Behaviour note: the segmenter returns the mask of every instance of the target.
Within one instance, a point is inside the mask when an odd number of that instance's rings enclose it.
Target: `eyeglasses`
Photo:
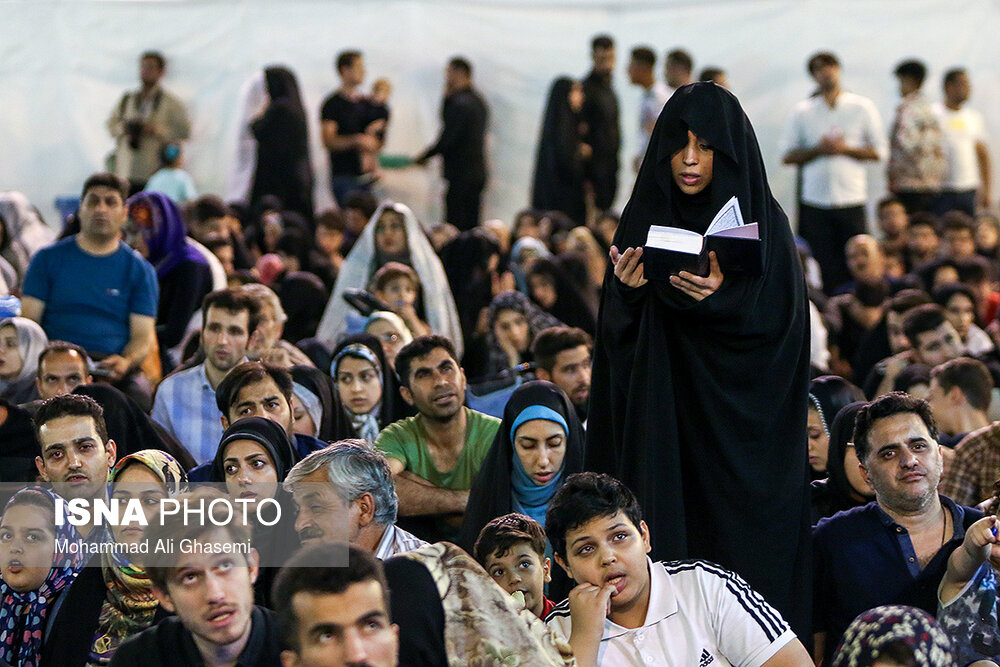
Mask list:
[[[389,332],[391,333],[380,334],[376,337],[378,337],[380,341],[388,343],[395,343],[401,341],[401,336],[398,334]]]

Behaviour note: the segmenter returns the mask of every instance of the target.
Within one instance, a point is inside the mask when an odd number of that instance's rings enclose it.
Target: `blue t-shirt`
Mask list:
[[[122,242],[114,253],[104,256],[96,256],[85,252],[78,246],[74,237],[69,237],[39,251],[31,261],[24,281],[23,294],[44,301],[45,307],[41,324],[50,340],[63,340],[78,344],[90,352],[104,355],[120,354],[130,339],[129,316],[133,314],[157,317],[158,285],[155,270],[146,260]]]

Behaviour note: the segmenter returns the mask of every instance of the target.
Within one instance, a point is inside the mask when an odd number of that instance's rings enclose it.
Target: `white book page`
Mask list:
[[[693,254],[699,254],[702,250],[704,243],[704,238],[698,233],[678,228],[654,225],[650,227],[645,245],[649,247]]]
[[[706,233],[706,236],[744,225],[741,211],[737,197],[735,195],[728,201],[727,201],[713,219]]]
[[[717,233],[716,236],[731,238],[755,239],[759,240],[759,225],[756,223],[747,224],[734,228],[722,231]]]

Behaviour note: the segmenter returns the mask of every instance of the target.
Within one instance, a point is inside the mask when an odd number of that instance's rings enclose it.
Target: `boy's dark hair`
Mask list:
[[[259,324],[260,312],[260,304],[253,296],[241,290],[228,288],[214,291],[204,297],[202,305],[202,317],[203,327],[207,320],[207,315],[210,307],[226,310],[233,315],[243,311],[248,312],[248,323],[247,328],[248,334],[253,334]]]
[[[689,53],[682,49],[675,49],[670,51],[666,55],[666,62],[667,66],[678,65],[686,69],[689,74],[693,68],[693,59]]]
[[[635,495],[620,481],[608,475],[590,472],[584,472],[569,476],[550,502],[546,515],[546,530],[555,554],[566,560],[566,533],[598,517],[609,517],[621,511],[638,530],[641,519],[641,510]]]
[[[467,77],[472,77],[473,68],[470,62],[464,57],[457,56],[450,59],[448,65],[449,68],[459,71]]]
[[[166,60],[162,53],[154,50],[142,52],[140,57],[140,61],[149,59],[157,62],[159,69],[163,70],[166,66]]]
[[[401,385],[409,388],[410,363],[416,358],[425,356],[437,348],[442,348],[458,363],[457,353],[454,345],[451,340],[444,336],[437,334],[418,336],[401,349],[397,355],[395,366]]]
[[[605,34],[601,34],[594,37],[591,42],[591,50],[595,51],[599,49],[609,49],[614,47],[614,42],[612,36]]]
[[[317,227],[322,227],[325,229],[344,232],[346,228],[343,216],[340,210],[334,209],[326,209],[318,215],[316,221]]]
[[[723,77],[726,73],[723,69],[716,67],[704,67],[699,74],[698,80],[702,82],[717,82],[719,78]]]
[[[378,207],[378,201],[369,191],[360,190],[354,190],[348,193],[342,206],[343,209],[356,209],[360,211],[366,219],[370,219],[374,214]]]
[[[894,71],[895,76],[900,78],[904,77],[912,79],[916,82],[918,87],[922,85],[926,77],[927,69],[923,63],[917,60],[906,60],[899,64]]]
[[[417,273],[410,267],[399,262],[388,262],[379,269],[374,275],[371,280],[371,287],[373,291],[379,291],[384,289],[389,282],[398,278],[406,278],[411,281],[415,289],[419,292],[421,288],[421,283]]]
[[[278,574],[272,588],[272,596],[285,645],[298,652],[301,648],[299,644],[298,629],[299,620],[295,613],[293,599],[297,593],[322,594],[340,594],[356,583],[375,581],[381,586],[386,613],[390,614],[389,589],[381,562],[369,552],[353,546],[348,546],[348,566],[319,565],[325,563],[335,563],[343,559],[345,547],[341,544],[321,543],[302,548],[288,560]]]
[[[229,210],[224,201],[219,197],[215,195],[203,195],[185,206],[184,211],[184,215],[189,224],[192,222],[204,222],[211,219],[220,218],[228,216]]]
[[[810,57],[807,63],[807,70],[810,75],[812,75],[820,68],[830,65],[840,66],[840,62],[834,54],[830,52],[819,52]]]
[[[904,333],[914,349],[918,347],[918,335],[935,329],[942,325],[946,320],[943,310],[937,304],[924,304],[910,309],[905,316],[903,322]]]
[[[926,226],[932,229],[937,234],[939,234],[939,223],[937,217],[932,213],[924,211],[920,211],[914,213],[909,216],[909,227],[912,229],[919,226]]]
[[[975,256],[964,258],[956,263],[960,281],[966,284],[973,285],[992,280],[994,272],[993,264],[985,257]]]
[[[216,403],[220,412],[228,418],[229,410],[235,403],[241,390],[246,386],[270,379],[275,383],[280,392],[290,404],[293,393],[293,383],[290,373],[284,368],[269,364],[253,361],[240,363],[225,376],[216,389]]]
[[[951,360],[933,368],[931,372],[931,378],[937,379],[942,391],[946,394],[953,388],[957,386],[962,392],[968,402],[974,409],[985,412],[990,406],[992,391],[994,383],[991,375],[985,364],[975,359],[962,357]]]
[[[32,419],[36,438],[41,444],[40,428],[50,421],[63,417],[69,416],[88,417],[93,420],[98,435],[103,445],[107,444],[109,438],[102,407],[92,397],[75,394],[66,394],[48,399],[42,402]]]
[[[350,68],[354,63],[356,59],[362,56],[361,52],[356,50],[345,50],[338,54],[335,61],[335,66],[338,73],[345,69]]]
[[[241,521],[242,517],[239,511],[233,512],[233,520],[225,522],[229,512],[218,505],[210,506],[214,500],[227,498],[221,491],[210,487],[203,487],[180,494],[175,498],[183,506],[187,503],[197,507],[203,500],[207,513],[211,513],[211,520],[207,515],[205,521],[187,521],[184,511],[173,514],[160,515],[160,519],[150,522],[142,538],[149,544],[156,545],[161,543],[178,545],[184,540],[197,540],[209,533],[221,530],[226,532],[230,542],[249,544],[251,537],[251,527]],[[146,558],[145,569],[152,584],[161,591],[169,593],[168,582],[181,551],[177,549],[157,552],[151,549]]]
[[[967,73],[965,69],[960,67],[958,68],[953,68],[946,71],[943,77],[943,85],[947,86],[953,83],[961,76]]]
[[[886,302],[887,309],[898,314],[902,314],[917,306],[931,303],[931,298],[927,293],[922,290],[914,288],[908,288],[898,292]]]
[[[878,202],[877,207],[877,213],[880,215],[885,208],[891,205],[896,204],[903,205],[901,201],[894,196],[890,195],[885,197]]]
[[[952,210],[945,213],[942,217],[942,225],[945,231],[968,231],[970,235],[974,235],[976,230],[976,222],[972,217],[963,211],[956,210]]]
[[[868,436],[876,420],[887,418],[899,414],[911,413],[917,415],[924,423],[932,438],[936,441],[938,436],[938,430],[929,405],[926,401],[913,397],[906,393],[894,391],[879,397],[861,408],[856,416],[853,440],[859,461],[864,463],[871,452],[871,446]]]
[[[542,330],[536,336],[532,344],[533,357],[537,367],[551,373],[555,366],[558,354],[563,351],[585,345],[589,351],[593,351],[593,341],[589,334],[577,327],[559,326],[553,326]]]
[[[655,66],[656,56],[652,48],[645,46],[640,46],[632,49],[631,54],[631,59],[636,62],[651,68]]]
[[[967,297],[973,305],[975,310],[977,307],[977,300],[974,292],[970,287],[962,283],[948,283],[937,286],[932,293],[934,303],[946,309],[949,301],[957,294],[961,294]]]
[[[39,355],[38,360],[38,365],[36,373],[39,378],[42,377],[42,365],[44,360],[49,354],[63,352],[67,353],[72,352],[79,354],[88,373],[90,368],[90,359],[88,354],[80,345],[64,341],[54,340],[49,342]]]
[[[123,202],[127,199],[129,191],[129,185],[128,181],[110,172],[98,172],[88,177],[84,183],[81,193],[81,199],[85,199],[89,190],[96,187],[107,187],[118,191],[121,196]]]
[[[538,556],[541,562],[545,560],[546,540],[545,531],[537,521],[525,515],[518,513],[511,513],[492,520],[481,530],[473,548],[474,557],[485,569],[488,558],[492,556],[503,557],[517,544],[527,542]]]

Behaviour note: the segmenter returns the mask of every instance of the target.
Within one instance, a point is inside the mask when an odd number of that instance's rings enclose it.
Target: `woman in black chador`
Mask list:
[[[541,210],[555,210],[563,212],[577,224],[585,224],[586,212],[584,186],[584,169],[586,160],[590,157],[590,147],[583,143],[582,138],[585,132],[585,122],[582,115],[583,99],[582,85],[566,77],[561,77],[554,82],[551,88],[539,139],[535,170],[532,200],[532,207]]]
[[[713,83],[693,83],[677,90],[661,112],[611,250],[613,266],[605,275],[596,345],[584,469],[612,474],[627,484],[640,498],[651,533],[654,559],[703,558],[735,570],[783,614],[800,637],[809,637],[810,594],[806,416],[809,363],[809,332],[805,285],[787,218],[771,194],[755,134],[736,97]],[[704,233],[715,214],[735,194],[746,223],[759,222],[763,273],[759,278],[729,270],[712,255],[710,275],[703,277],[683,272],[663,282],[649,282],[642,276],[642,249],[650,225],[668,225]]]

